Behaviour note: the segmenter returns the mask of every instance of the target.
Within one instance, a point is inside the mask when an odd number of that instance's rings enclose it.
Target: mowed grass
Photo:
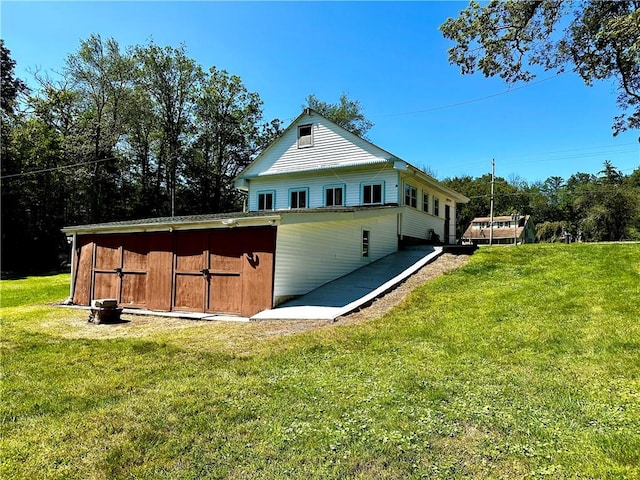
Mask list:
[[[405,302],[386,315],[359,325],[328,325],[307,333],[273,336],[273,325],[156,320],[137,326],[85,324],[86,313],[41,305],[67,296],[57,277],[2,282],[2,433],[0,478],[228,478],[232,479],[325,478],[640,478],[640,244],[574,245],[542,245],[480,249],[466,266],[417,288]]]

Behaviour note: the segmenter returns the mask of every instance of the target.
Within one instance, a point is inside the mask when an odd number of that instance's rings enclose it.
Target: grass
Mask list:
[[[272,336],[268,325],[156,320],[122,325],[86,325],[86,313],[43,305],[67,297],[67,275],[2,282],[2,435],[0,471],[1,478],[237,478],[640,478],[640,244],[594,245],[580,244],[481,249],[465,267],[417,288],[407,301],[384,316],[359,325],[330,325],[303,334]]]

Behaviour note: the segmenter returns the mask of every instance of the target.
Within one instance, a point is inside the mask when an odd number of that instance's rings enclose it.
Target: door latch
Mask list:
[[[203,268],[205,269],[201,269],[200,272],[201,273],[203,277],[208,278],[210,274],[210,272],[208,268]]]

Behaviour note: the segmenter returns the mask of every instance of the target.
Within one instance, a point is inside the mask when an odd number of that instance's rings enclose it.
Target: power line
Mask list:
[[[396,113],[381,115],[376,116],[379,118],[383,118],[431,112],[465,105],[493,98],[510,93],[542,83],[556,78],[566,72],[561,72],[556,75],[544,78],[535,82],[531,82],[516,88],[511,88],[501,92],[456,103],[408,112]]]
[[[577,194],[599,194],[603,193],[608,194],[613,193],[617,193],[621,191],[631,191],[635,188],[626,186],[619,186],[619,187],[607,189],[589,188],[583,190],[573,191],[562,191],[557,194],[562,195],[567,195],[569,196]],[[550,193],[539,191],[523,191],[519,192],[497,192],[493,194],[496,197],[523,196],[548,196],[552,194]],[[491,193],[472,196],[468,196],[469,199],[475,199],[491,197]]]
[[[60,166],[37,170],[6,175],[0,177],[1,180],[12,178],[27,176],[32,175],[71,168],[99,163],[112,160],[117,159],[117,157],[109,157],[107,158],[67,165]]]

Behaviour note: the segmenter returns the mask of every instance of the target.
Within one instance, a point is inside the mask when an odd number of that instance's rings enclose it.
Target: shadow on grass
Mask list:
[[[0,280],[21,280],[25,279],[29,277],[48,277],[57,275],[65,273],[69,273],[69,269],[62,269],[57,270],[50,270],[43,272],[34,271],[18,272],[14,272],[0,271]]]

